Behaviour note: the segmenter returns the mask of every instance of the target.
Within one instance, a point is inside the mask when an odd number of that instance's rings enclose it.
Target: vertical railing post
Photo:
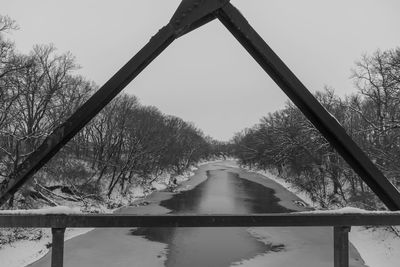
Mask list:
[[[51,267],[63,267],[63,263],[64,245],[64,238],[65,228],[52,228],[52,252],[51,263]]]
[[[347,226],[335,226],[334,229],[334,267],[348,267],[349,265],[349,247],[348,234],[350,231],[351,227]]]

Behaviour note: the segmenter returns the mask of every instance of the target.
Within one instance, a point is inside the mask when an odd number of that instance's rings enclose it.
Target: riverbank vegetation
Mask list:
[[[374,209],[383,207],[375,195],[305,117],[293,103],[288,102],[283,109],[269,114],[261,119],[260,123],[235,135],[233,141],[235,148],[235,155],[243,165],[260,169],[274,169],[277,174],[286,179],[301,190],[307,192],[313,201],[324,207],[354,204],[367,209]],[[400,186],[400,53],[400,48],[384,51],[377,51],[370,55],[364,55],[356,64],[353,70],[352,78],[357,89],[357,93],[343,97],[337,96],[332,88],[326,88],[322,91],[314,94],[321,103],[339,122],[353,139],[395,186]]]

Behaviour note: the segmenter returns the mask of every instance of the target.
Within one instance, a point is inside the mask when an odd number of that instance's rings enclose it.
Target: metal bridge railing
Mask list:
[[[132,215],[110,214],[88,214],[76,215],[58,214],[40,215],[34,214],[30,215],[24,214],[17,215],[13,214],[0,215],[0,227],[48,228],[52,228],[52,254],[51,267],[63,267],[64,240],[64,233],[66,228],[90,228],[94,227],[111,228],[144,227],[291,227],[302,227],[325,226],[333,227],[334,246],[334,267],[349,267],[349,257],[348,234],[352,226],[387,226],[400,225],[400,213],[394,212],[380,213],[372,212],[370,213],[348,213],[344,214],[324,213],[304,213],[270,214],[230,215]]]

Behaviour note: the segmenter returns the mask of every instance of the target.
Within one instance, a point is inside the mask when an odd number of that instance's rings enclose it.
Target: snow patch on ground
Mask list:
[[[400,262],[400,238],[394,233],[386,229],[382,228],[374,228],[356,227],[352,227],[349,237],[350,241],[353,243],[360,253],[362,257],[368,266],[373,267],[398,267]]]
[[[224,158],[219,158],[212,160],[208,160],[202,161],[197,164],[197,166],[202,166],[208,164],[218,163],[225,162],[226,164],[226,161],[232,161],[236,162],[237,161],[236,159],[227,157],[228,158],[222,159]],[[224,166],[227,166],[225,163]],[[234,166],[237,167],[239,166]]]
[[[114,191],[108,199],[107,203],[107,207],[102,206],[101,205],[97,211],[97,212],[102,213],[111,213],[117,208],[123,206],[128,206],[130,205],[139,199],[144,197],[149,193],[141,186],[136,186],[134,187],[130,187],[130,188],[126,190],[124,194],[118,193],[118,190],[114,190]],[[89,210],[90,213],[94,210]]]
[[[41,258],[48,253],[52,241],[51,230],[52,229],[42,228],[43,234],[42,239],[33,241],[31,240],[23,240],[17,241],[11,244],[4,245],[0,250],[1,266],[14,267],[23,267],[28,265],[36,261]],[[71,228],[66,230],[65,235],[65,241],[77,236],[84,234],[94,229],[95,228]]]
[[[152,185],[152,189],[159,191],[163,190],[167,188],[167,185],[163,183],[159,182],[155,182],[157,181],[153,182],[152,181],[151,187]]]
[[[20,267],[25,266],[31,263],[44,256],[49,249],[45,246],[51,242],[51,237],[42,237],[39,241],[34,241],[22,240],[6,245],[0,249],[0,258],[3,266],[14,267]]]
[[[196,165],[198,166],[202,166],[208,164],[220,162],[222,160],[209,160],[207,161],[201,161],[201,162]]]
[[[189,180],[190,177],[195,175],[195,171],[197,171],[199,167],[191,166],[188,171],[187,170],[184,174],[175,176],[175,177],[177,184],[180,184],[184,182]]]

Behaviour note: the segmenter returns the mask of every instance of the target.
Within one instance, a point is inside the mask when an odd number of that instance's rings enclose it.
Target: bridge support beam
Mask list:
[[[64,238],[65,228],[52,228],[52,246],[51,263],[51,267],[63,267],[63,263],[64,245]]]
[[[348,234],[350,231],[351,227],[347,226],[335,226],[334,229],[334,267],[348,267],[349,265],[349,245]]]

